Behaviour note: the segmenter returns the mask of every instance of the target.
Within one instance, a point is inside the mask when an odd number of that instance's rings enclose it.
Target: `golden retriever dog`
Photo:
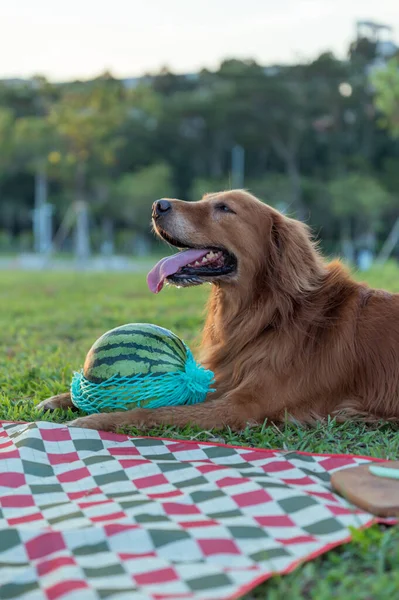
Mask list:
[[[190,406],[170,407],[90,415],[73,421],[71,425],[112,431],[121,426],[149,427],[164,424],[182,426],[193,424],[205,429],[228,427],[241,430],[249,423],[277,422],[290,419],[300,423],[313,423],[330,415],[338,419],[399,420],[399,295],[373,289],[354,281],[338,261],[327,263],[317,251],[306,225],[283,215],[245,191],[237,190],[207,195],[197,203],[165,198],[153,204],[153,227],[161,238],[179,250],[176,254],[160,261],[148,275],[148,284],[154,293],[160,292],[164,283],[186,287],[208,282],[212,284],[202,342],[200,358],[204,366],[215,373],[216,389],[204,403]],[[41,403],[40,407],[46,409],[71,406],[69,394],[62,394]]]

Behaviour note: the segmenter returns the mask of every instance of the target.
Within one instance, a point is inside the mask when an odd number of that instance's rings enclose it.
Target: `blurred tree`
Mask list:
[[[13,146],[12,142],[14,122],[14,112],[9,108],[4,108],[0,106],[0,178],[11,168],[12,162],[12,150]]]
[[[156,136],[156,149],[158,160],[167,160],[171,168],[172,183],[175,191],[174,196],[185,199],[191,197],[191,188],[195,175],[201,167],[199,163],[202,157],[202,152],[200,146],[203,139],[203,119],[196,104],[197,98],[195,92],[178,92],[173,95],[164,99],[162,112],[160,116]]]
[[[224,109],[226,113],[224,117],[225,128],[229,131],[227,138],[231,148],[234,143],[240,143],[246,150],[250,146],[265,158],[265,147],[269,146],[283,166],[291,184],[291,202],[298,217],[302,219],[306,217],[301,195],[299,156],[305,133],[310,126],[310,117],[308,92],[301,67],[279,68],[267,72],[253,61],[227,61],[222,64],[217,76],[221,81],[231,84],[224,99]]]
[[[341,61],[327,51],[311,62],[289,66],[264,67],[251,60],[225,60],[215,72],[205,70],[193,75],[177,75],[165,69],[138,82],[119,81],[107,72],[92,81],[53,85],[39,76],[28,82],[0,83],[0,184],[1,219],[5,215],[16,231],[25,226],[26,218],[34,204],[33,175],[45,167],[51,182],[51,198],[58,208],[58,219],[73,199],[90,204],[92,225],[111,248],[112,231],[130,228],[141,232],[148,228],[150,205],[157,196],[170,195],[187,199],[198,199],[204,192],[231,188],[232,148],[237,144],[245,149],[245,186],[267,202],[309,222],[328,239],[329,249],[346,236],[349,241],[372,230],[382,239],[386,237],[397,212],[394,202],[385,201],[384,187],[394,195],[398,191],[399,137],[394,140],[397,130],[396,67],[389,66],[369,82],[368,73],[375,64],[375,47],[361,38],[352,44],[348,60]],[[367,194],[366,204],[361,204],[356,188]],[[383,116],[385,128],[378,127],[379,114]],[[373,104],[373,89],[376,95],[376,109]]]
[[[109,195],[100,208],[106,215],[124,229],[128,228],[135,233],[132,237],[135,241],[134,247],[130,248],[143,255],[148,249],[150,239],[151,208],[154,201],[159,198],[173,196],[172,175],[171,168],[165,163],[157,163],[139,170],[135,173],[123,175],[111,185]]]
[[[51,242],[51,231],[47,226],[46,222],[48,218],[47,211],[51,211],[51,207],[47,206],[48,202],[48,170],[49,162],[57,162],[59,158],[59,140],[55,129],[46,116],[28,116],[18,118],[15,122],[13,134],[13,157],[20,169],[25,169],[34,174],[34,210],[33,214],[35,237],[34,243],[36,251],[45,252],[49,250]]]
[[[154,201],[160,198],[173,196],[173,188],[171,182],[171,168],[165,163],[157,163],[131,174],[125,174],[113,184],[110,198],[110,202],[107,208],[115,218],[134,229],[144,234],[149,232],[149,226],[151,219],[151,208]]]
[[[67,180],[73,175],[75,201],[87,201],[89,197],[87,187],[88,181],[91,171],[112,166],[115,162],[116,152],[124,142],[121,128],[126,112],[126,106],[121,97],[121,90],[120,85],[114,86],[113,81],[99,80],[89,86],[76,86],[66,87],[59,101],[53,105],[49,118],[50,124],[56,129],[61,141],[61,150],[60,171]]]
[[[30,220],[30,197],[29,190],[31,182],[25,174],[20,172],[15,162],[13,136],[14,132],[15,116],[13,111],[9,108],[0,107],[0,226],[5,232],[2,237],[3,241],[6,239],[10,242],[13,233],[19,232],[20,228],[26,227]]]
[[[152,76],[148,76],[152,81],[152,85],[155,92],[165,96],[171,96],[177,92],[194,90],[196,77],[191,78],[185,75],[177,75],[171,72],[167,66],[161,68],[160,72]]]
[[[372,83],[375,89],[375,105],[382,115],[380,120],[380,124],[389,131],[392,136],[397,139],[399,138],[399,57],[397,56],[389,61],[384,69],[375,70],[371,77]],[[379,259],[385,261],[399,244],[399,204],[398,200],[399,184],[398,172],[399,160],[399,145],[397,142],[396,147],[398,150],[395,157],[389,157],[385,159],[383,178],[390,189],[394,189],[395,195],[395,207],[392,212],[392,216],[394,219],[394,224],[387,237]]]
[[[399,137],[399,58],[393,58],[387,64],[385,68],[374,71],[371,78],[375,91],[375,103],[377,108],[382,114],[381,123],[386,126],[393,136]]]
[[[115,164],[118,172],[130,172],[141,168],[157,161],[157,157],[159,145],[159,121],[163,112],[162,98],[149,84],[143,84],[125,92],[125,111],[124,120],[121,129],[125,142],[116,150]]]
[[[199,177],[194,180],[192,187],[192,192],[191,196],[193,200],[199,200],[206,194],[217,192],[223,190],[227,190],[231,188],[230,183],[227,178],[209,178]]]
[[[88,85],[77,84],[65,87],[60,99],[52,108],[48,121],[56,129],[61,141],[59,172],[65,186],[69,188],[69,181],[73,182],[73,194],[76,213],[76,252],[83,260],[89,251],[87,203],[94,198],[90,191],[90,178],[97,175],[104,182],[104,176],[115,164],[117,151],[124,143],[122,128],[126,113],[126,105],[124,101],[123,89],[120,83],[108,78],[101,78]]]
[[[382,219],[384,212],[393,202],[392,197],[380,183],[372,176],[359,173],[351,173],[329,182],[328,189],[331,200],[332,213],[339,219],[340,225],[342,247],[345,254],[345,246],[349,240],[354,240],[357,250],[362,246],[375,253],[376,237],[382,225]]]
[[[375,59],[377,50],[377,42],[366,37],[361,37],[355,39],[350,45],[348,54],[351,61],[358,64],[360,67],[364,67],[367,64],[371,63]]]
[[[282,212],[293,213],[292,200],[292,185],[288,175],[276,173],[271,173],[265,177],[254,178],[248,181],[248,187],[249,191],[271,206]]]

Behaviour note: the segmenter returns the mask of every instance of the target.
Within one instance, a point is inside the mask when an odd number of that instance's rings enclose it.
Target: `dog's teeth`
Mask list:
[[[210,259],[214,257],[214,253],[215,252],[211,251],[205,256],[209,259]]]
[[[207,257],[208,255],[202,258],[202,263],[204,263],[208,262],[208,258]]]

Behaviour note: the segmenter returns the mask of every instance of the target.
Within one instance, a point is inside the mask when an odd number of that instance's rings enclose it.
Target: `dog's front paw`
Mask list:
[[[36,410],[44,412],[47,411],[51,411],[51,412],[58,408],[57,404],[52,399],[57,397],[53,397],[45,400],[41,402],[36,406]]]
[[[69,407],[73,410],[77,410],[72,403],[71,398],[69,393],[63,393],[51,397],[46,399],[41,402],[36,406],[36,410],[41,411],[53,411],[57,409],[62,409],[67,410]]]
[[[141,429],[148,425],[148,418],[150,415],[151,411],[144,409],[137,409],[129,411],[121,411],[106,413],[98,413],[78,418],[66,424],[72,427],[80,427],[90,429],[112,432],[118,431],[121,427],[128,426],[133,426]]]
[[[83,417],[81,417],[67,423],[67,426],[83,428],[96,430],[111,431],[115,431],[117,425],[110,414],[103,414],[94,414]]]

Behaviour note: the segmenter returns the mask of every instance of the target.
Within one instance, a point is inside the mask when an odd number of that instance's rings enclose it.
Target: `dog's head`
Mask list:
[[[208,195],[198,202],[187,202],[171,199],[162,199],[154,203],[152,219],[155,232],[165,241],[180,250],[177,254],[161,260],[148,275],[149,288],[154,292],[158,292],[162,289],[164,282],[184,287],[208,282],[223,285],[253,281],[256,275],[266,268],[266,264],[275,265],[282,253],[288,227],[295,246],[298,236],[310,246],[305,229],[301,229],[302,224],[285,217],[247,192],[240,190],[233,190]],[[291,251],[292,260],[298,261],[299,256]]]

